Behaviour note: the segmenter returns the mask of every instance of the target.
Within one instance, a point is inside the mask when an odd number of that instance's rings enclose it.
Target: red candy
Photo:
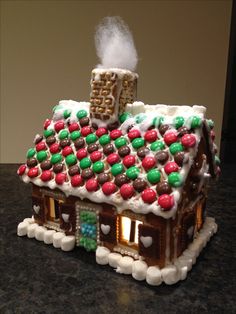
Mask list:
[[[40,177],[42,181],[46,182],[47,181],[51,180],[52,176],[52,172],[50,170],[47,170],[43,171]]]
[[[179,168],[180,167],[176,164],[178,163],[173,162],[169,162],[165,165],[164,169],[167,175],[168,174],[169,174],[173,172],[178,172]]]
[[[44,129],[46,130],[51,123],[51,120],[50,119],[46,119],[44,123]]]
[[[74,188],[75,187],[79,186],[83,184],[83,179],[80,174],[78,174],[74,175],[71,179],[71,184]]]
[[[85,188],[86,186],[87,191],[92,192],[97,190],[98,188],[98,183],[96,179],[94,178],[89,179],[86,183]]]
[[[164,136],[164,140],[167,145],[171,145],[173,143],[177,141],[177,136],[176,132],[170,131],[168,132],[166,132]]]
[[[100,137],[105,134],[107,134],[107,132],[108,132],[106,128],[102,127],[101,127],[96,130],[96,134],[99,138]]]
[[[60,173],[56,174],[55,180],[58,185],[61,185],[66,181],[67,177],[65,173]]]
[[[111,131],[110,134],[111,139],[115,140],[116,139],[120,137],[121,135],[122,137],[122,133],[121,130],[117,129],[115,129]]]
[[[145,133],[144,137],[146,141],[150,142],[154,142],[158,137],[157,135],[157,131],[153,129],[154,130],[149,130]]]
[[[156,162],[155,158],[151,156],[147,156],[143,159],[142,164],[142,165],[146,171],[147,170],[153,168],[155,166]]]
[[[120,189],[120,193],[123,198],[123,199],[127,199],[132,197],[134,194],[134,189],[132,185],[127,184],[123,184]]]
[[[141,194],[141,196],[144,202],[147,203],[151,204],[152,203],[156,200],[156,193],[153,189],[149,188],[145,189]]]
[[[35,148],[36,148],[36,152],[37,151],[45,150],[46,149],[46,145],[44,141],[42,141],[38,143]]]
[[[87,155],[87,150],[84,148],[82,148],[78,150],[76,154],[77,158],[80,160],[86,157]]]
[[[28,173],[27,173],[30,178],[33,178],[38,176],[38,168],[36,167],[32,167],[34,168],[29,169]]]
[[[85,137],[91,133],[92,133],[92,130],[90,126],[84,126],[83,128],[82,126],[81,133],[84,137]]]
[[[55,143],[51,145],[50,147],[50,151],[53,155],[54,154],[60,151],[60,148],[58,143]]]
[[[64,147],[62,151],[62,155],[65,157],[68,156],[68,155],[73,153],[73,151],[72,147],[68,146],[67,146],[65,147]]]
[[[135,163],[135,157],[132,155],[128,155],[123,158],[123,162],[124,166],[128,168],[134,165]]]
[[[17,173],[19,175],[23,175],[24,174],[26,169],[26,165],[22,165],[18,168]]]
[[[212,129],[210,132],[210,135],[213,142],[215,139],[215,133]]]
[[[64,123],[61,119],[60,121],[57,121],[54,126],[54,128],[57,133],[61,130],[64,129]]]
[[[162,194],[164,195],[159,196],[158,200],[158,204],[161,206],[163,210],[169,210],[172,206],[173,208],[174,203],[174,199],[173,196],[166,194]]]
[[[115,164],[115,163],[119,162],[120,158],[118,154],[114,153],[110,154],[107,158],[107,162],[111,165]]]
[[[75,122],[71,124],[70,124],[68,128],[70,130],[68,131],[72,133],[74,131],[79,130],[79,125]]]
[[[186,134],[182,136],[181,141],[181,142],[183,146],[188,148],[193,147],[195,146],[196,142],[196,137],[192,134]]]
[[[99,151],[95,151],[90,154],[90,158],[92,162],[95,162],[101,159],[102,155],[103,154]]]
[[[102,190],[105,195],[109,195],[113,194],[116,190],[116,185],[112,182],[105,182],[102,186]]]
[[[130,140],[132,140],[136,138],[141,137],[141,135],[140,131],[136,129],[133,129],[129,131],[128,136]]]

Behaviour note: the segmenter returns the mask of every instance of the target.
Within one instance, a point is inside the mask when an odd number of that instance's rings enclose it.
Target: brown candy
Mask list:
[[[90,153],[94,152],[92,151],[97,151],[98,149],[98,144],[94,143],[90,144],[89,144],[87,148],[87,151]]]
[[[44,170],[49,170],[52,166],[51,162],[48,160],[43,161],[40,165],[41,169]]]
[[[110,143],[108,144],[106,144],[103,149],[104,154],[107,155],[108,155],[114,152],[114,150],[115,150],[113,145]]]
[[[83,138],[77,138],[74,143],[74,145],[76,148],[77,149],[83,148],[85,146],[85,142]]]
[[[123,146],[118,149],[118,153],[120,157],[124,157],[129,154],[130,154],[130,148],[126,145]]]
[[[158,195],[166,194],[170,194],[172,191],[171,187],[168,183],[167,181],[162,181],[158,183],[156,187],[156,192],[157,190]]]
[[[76,165],[74,165],[70,167],[68,172],[70,176],[73,176],[80,173],[80,170],[78,166]]]
[[[51,145],[56,142],[56,140],[55,136],[52,135],[52,136],[47,137],[46,142],[48,145]]]
[[[40,135],[36,137],[34,141],[35,144],[37,144],[42,141],[43,137],[43,136]]]
[[[94,174],[92,170],[93,169],[87,168],[83,170],[82,170],[81,174],[82,178],[87,179],[89,179],[94,176]]]
[[[109,174],[105,173],[100,173],[99,175],[98,173],[97,179],[100,185],[101,184],[102,185],[104,183],[110,180],[110,178]]]
[[[36,158],[31,158],[27,160],[27,166],[31,168],[32,167],[36,166],[38,162],[37,162]]]
[[[127,133],[135,126],[132,124],[130,125],[129,125],[127,129]]]
[[[178,133],[180,137],[181,135],[181,137],[185,134],[189,133],[187,127],[185,126],[181,126],[183,127],[178,128]]]
[[[109,123],[107,126],[108,130],[110,130],[110,131],[118,128],[119,127],[119,123],[120,122],[116,121],[112,123]]]
[[[166,131],[170,128],[170,126],[166,124],[163,124],[159,126],[159,131],[162,136],[164,135]]]
[[[63,164],[62,163],[58,163],[53,166],[53,170],[55,173],[59,173],[62,172],[63,168]]]
[[[138,178],[134,180],[133,185],[134,189],[139,192],[142,192],[147,186],[147,182],[144,180],[140,178]]]
[[[181,167],[183,165],[185,156],[184,152],[177,152],[174,156],[174,161]]]
[[[71,143],[70,139],[64,139],[60,141],[60,146],[63,148],[70,145]]]
[[[158,163],[159,162],[161,164],[165,164],[169,158],[169,156],[168,152],[164,151],[158,151],[155,155],[155,157]]]
[[[137,153],[138,157],[142,159],[143,158],[148,154],[149,150],[147,147],[142,147],[138,149]]]
[[[89,118],[88,117],[84,117],[80,119],[79,122],[81,126],[81,127],[86,126],[89,124]]]
[[[124,184],[128,182],[129,182],[129,178],[124,174],[118,174],[115,178],[115,184],[119,187],[120,187]]]
[[[98,129],[98,125],[96,123],[92,123],[92,127],[96,130]]]

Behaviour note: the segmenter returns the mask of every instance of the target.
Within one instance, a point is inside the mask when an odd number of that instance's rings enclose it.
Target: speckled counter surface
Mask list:
[[[143,282],[136,281],[129,275],[118,275],[110,266],[101,266],[96,264],[94,253],[88,253],[82,249],[77,248],[72,252],[67,253],[32,239],[16,237],[16,225],[25,218],[31,216],[31,187],[21,182],[16,174],[17,165],[0,165],[1,184],[0,189],[1,193],[0,224],[0,313],[236,313],[236,263],[235,259],[236,215],[236,166],[224,166],[220,181],[213,185],[207,204],[209,215],[215,217],[219,227],[218,232],[199,256],[196,263],[186,279],[173,286],[162,285],[158,287],[152,287]]]

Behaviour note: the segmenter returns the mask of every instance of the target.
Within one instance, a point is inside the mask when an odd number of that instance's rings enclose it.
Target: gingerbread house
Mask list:
[[[20,166],[18,173],[23,181],[32,184],[32,218],[26,219],[18,225],[18,235],[32,237],[66,251],[78,246],[96,252],[96,261],[101,264],[109,264],[121,273],[132,274],[135,279],[141,280],[146,279],[149,284],[157,285],[164,281],[169,285],[185,278],[201,249],[216,230],[216,225],[213,219],[206,218],[206,201],[209,178],[216,178],[219,172],[219,160],[215,155],[217,150],[214,140],[213,122],[205,117],[205,106],[183,106],[149,105],[135,101],[138,74],[129,71],[117,69],[94,69],[92,73],[90,102],[61,101],[53,110],[53,117],[45,121],[42,135],[36,135],[33,148],[28,149],[26,163]]]

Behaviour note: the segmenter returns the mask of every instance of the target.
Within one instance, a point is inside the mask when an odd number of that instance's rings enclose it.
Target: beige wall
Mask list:
[[[94,28],[105,15],[121,15],[129,25],[134,36],[140,60],[137,71],[140,75],[138,92],[139,98],[147,103],[204,104],[208,107],[208,116],[215,120],[218,143],[220,137],[223,107],[231,10],[232,1],[83,1],[48,1],[1,1],[1,157],[1,162],[24,162],[26,150],[31,146],[35,134],[42,131],[42,125],[45,119],[50,116],[52,107],[61,99],[88,100],[90,72],[97,62],[93,40]]]

